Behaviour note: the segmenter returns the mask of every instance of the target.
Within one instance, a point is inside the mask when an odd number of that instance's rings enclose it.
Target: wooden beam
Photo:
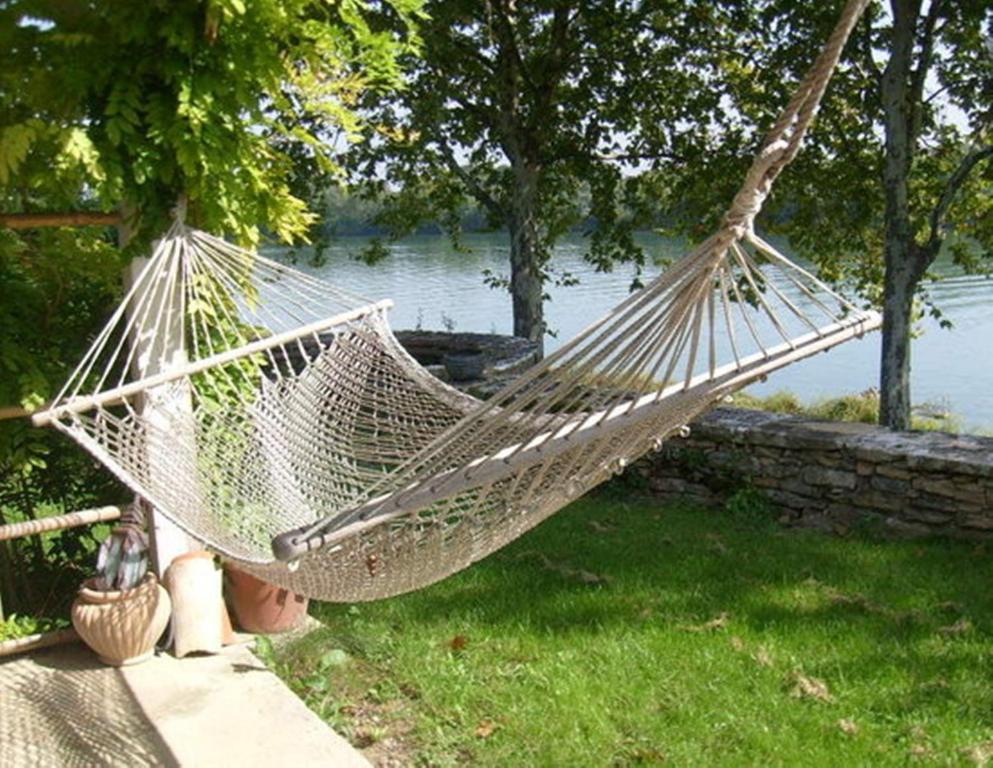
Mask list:
[[[98,212],[78,211],[74,212],[36,213],[24,213],[0,214],[0,226],[17,230],[54,227],[109,226],[118,225],[122,219],[121,214],[117,212],[106,213]]]
[[[0,541],[6,540],[84,525],[115,520],[121,516],[121,508],[114,506],[79,511],[57,516],[48,517],[0,526]]]
[[[20,406],[0,406],[0,421],[28,417],[32,413]]]

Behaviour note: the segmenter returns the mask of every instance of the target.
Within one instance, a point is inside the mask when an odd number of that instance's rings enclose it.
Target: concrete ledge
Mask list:
[[[133,667],[116,669],[100,665],[90,651],[80,644],[51,649],[0,663],[0,762],[6,768],[32,765],[231,766],[327,765],[345,768],[368,768],[369,762],[314,714],[244,646],[230,646],[221,655],[179,659],[164,655]]]

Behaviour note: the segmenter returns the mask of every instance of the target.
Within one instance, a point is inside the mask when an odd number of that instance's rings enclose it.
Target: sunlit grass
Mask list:
[[[745,392],[736,393],[733,397],[734,406],[836,421],[855,422],[874,424],[878,422],[880,402],[879,394],[874,389],[866,392],[816,400],[808,403],[803,402],[793,392],[781,391],[762,397]],[[939,406],[921,406],[912,413],[912,428],[920,430],[960,432],[963,427],[960,419]]]
[[[315,711],[377,759],[390,754],[403,765],[590,766],[666,763],[681,765],[901,765],[921,759],[946,764],[968,763],[970,749],[982,756],[993,736],[993,559],[982,545],[948,542],[892,542],[857,536],[849,540],[780,530],[747,505],[724,512],[622,499],[617,490],[578,502],[505,550],[452,579],[420,592],[373,604],[317,607],[313,612],[326,626],[276,654],[270,661]]]

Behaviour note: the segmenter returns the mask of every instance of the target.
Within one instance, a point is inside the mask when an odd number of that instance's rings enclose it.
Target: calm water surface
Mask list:
[[[467,254],[455,251],[444,236],[416,236],[393,245],[389,259],[370,267],[354,259],[366,242],[360,238],[341,238],[331,247],[325,266],[310,270],[346,289],[373,299],[392,298],[396,305],[391,316],[392,327],[485,332],[509,334],[513,326],[509,294],[487,287],[482,280],[484,269],[505,276],[509,270],[509,248],[503,234],[466,235]],[[929,403],[955,412],[968,428],[993,428],[993,280],[977,276],[960,276],[951,264],[943,263],[934,270],[944,278],[930,285],[930,293],[955,327],[944,331],[930,318],[923,321],[912,349],[912,388],[915,403]],[[548,286],[547,320],[556,335],[547,339],[546,348],[550,351],[599,317],[628,294],[635,270],[625,265],[610,273],[597,273],[581,258],[587,244],[579,235],[564,238],[556,248],[553,267],[579,278],[577,286]],[[865,390],[878,384],[879,333],[873,334],[787,367],[749,390],[760,396],[787,388],[806,401]],[[680,244],[645,232],[639,238],[651,258],[680,255]],[[657,275],[661,267],[648,266],[645,277]]]

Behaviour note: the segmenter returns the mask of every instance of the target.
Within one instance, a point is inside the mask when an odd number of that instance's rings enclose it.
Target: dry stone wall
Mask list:
[[[781,510],[781,522],[845,533],[860,525],[880,526],[897,535],[943,535],[974,538],[993,537],[993,438],[926,432],[891,432],[871,425],[821,421],[751,410],[719,408],[692,424],[689,437],[670,441],[662,450],[636,465],[654,492],[662,497],[686,497],[706,503],[721,503],[745,488],[755,489]]]

